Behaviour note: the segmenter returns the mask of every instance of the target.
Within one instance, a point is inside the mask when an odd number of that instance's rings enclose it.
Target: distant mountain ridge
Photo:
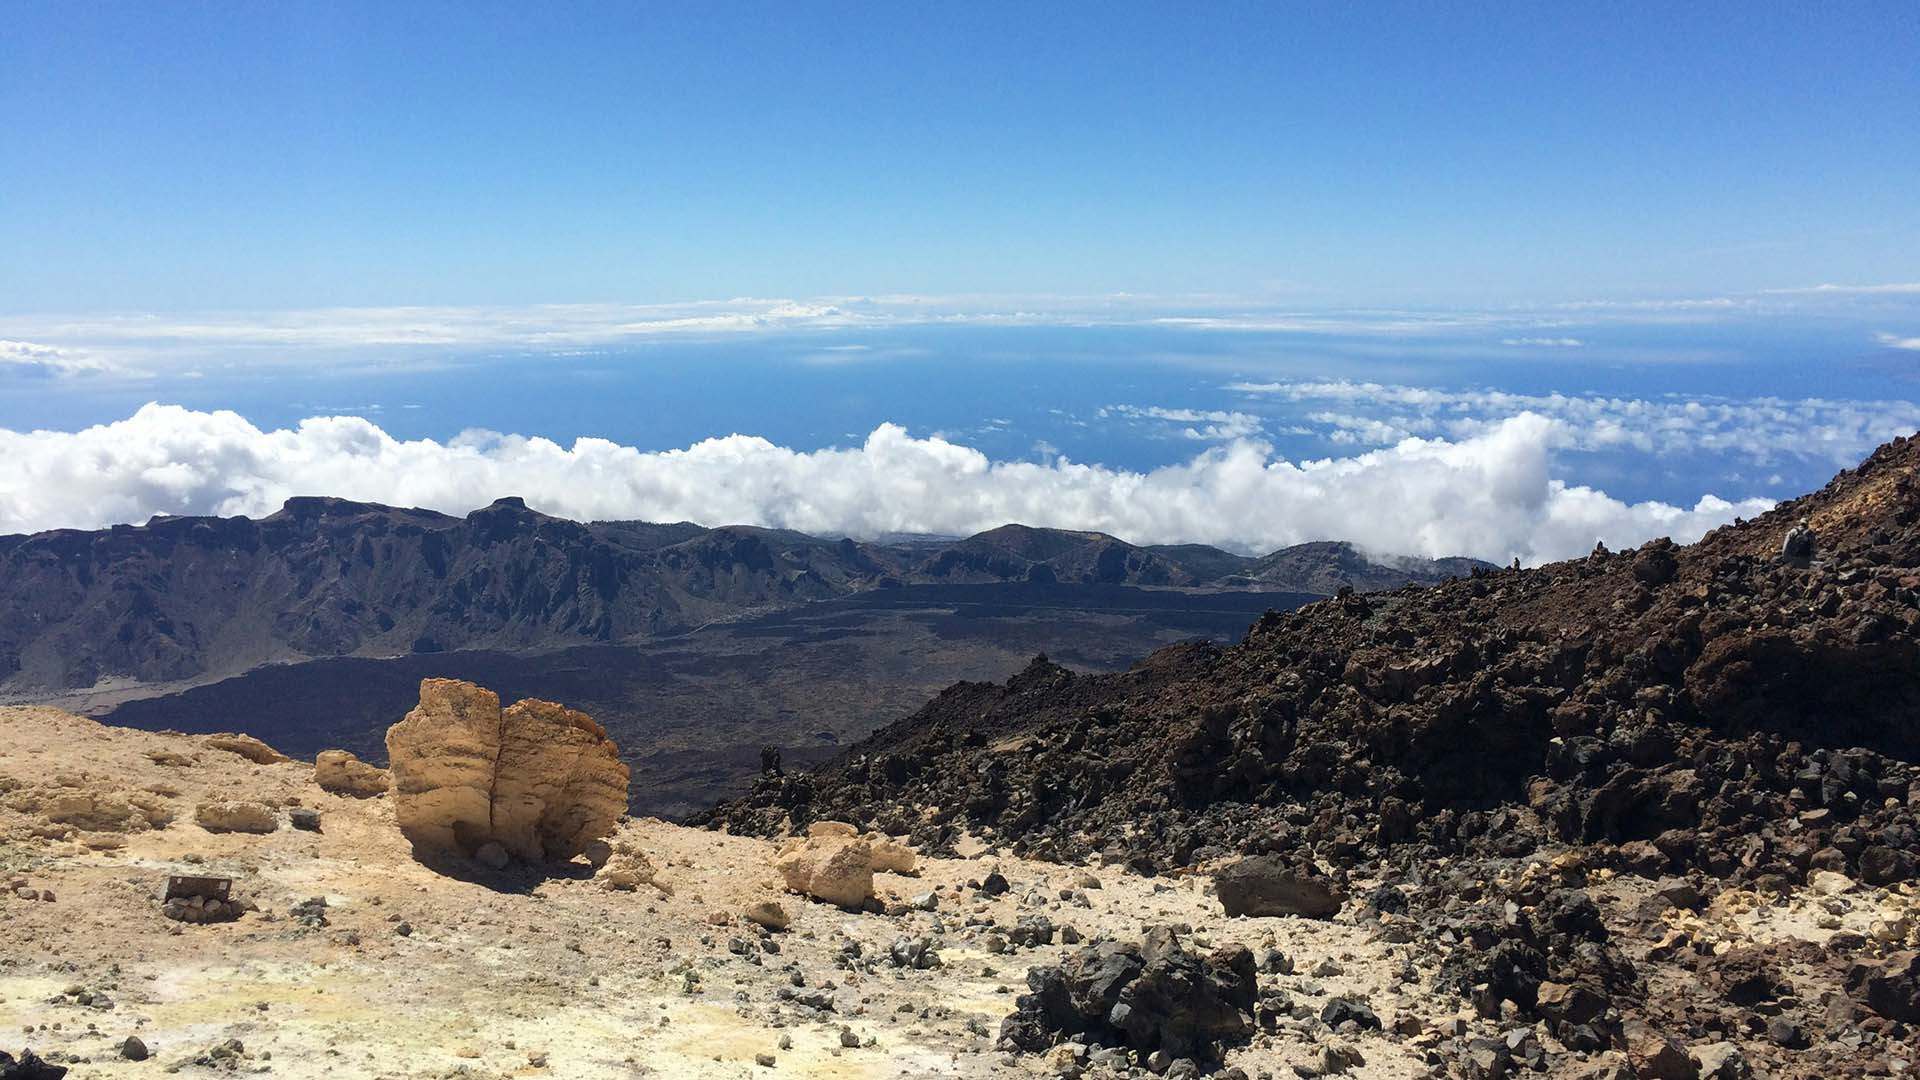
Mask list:
[[[534,512],[519,498],[504,498],[463,517],[324,497],[296,497],[267,518],[157,517],[145,525],[0,536],[0,688],[13,695],[88,687],[113,679],[160,682],[235,674],[263,663],[335,656],[376,656],[475,648],[523,650],[639,639],[682,631],[716,620],[877,588],[929,583],[1049,582],[1332,593],[1346,584],[1363,591],[1464,575],[1482,563],[1469,559],[1372,561],[1347,543],[1306,544],[1253,559],[1201,545],[1138,547],[1104,534],[1009,525],[960,540],[891,537],[867,543],[768,528],[626,521],[582,523]]]

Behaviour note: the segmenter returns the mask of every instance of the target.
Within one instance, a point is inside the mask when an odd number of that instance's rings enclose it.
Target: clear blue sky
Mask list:
[[[1490,303],[1920,280],[1920,4],[1873,4],[796,4],[578,5],[9,3],[0,46],[0,310],[22,312],[677,299],[891,293],[1201,292],[1269,295],[1303,303]]]

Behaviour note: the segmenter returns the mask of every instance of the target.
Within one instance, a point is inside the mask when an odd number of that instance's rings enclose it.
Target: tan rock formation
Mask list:
[[[265,765],[282,763],[292,760],[264,742],[250,735],[229,733],[208,736],[204,743],[210,748],[230,752],[255,763]]]
[[[130,828],[146,827],[137,810],[128,801],[98,791],[76,790],[62,792],[48,799],[44,806],[43,816],[49,822],[91,831],[124,831]]]
[[[871,831],[862,838],[870,846],[872,867],[875,871],[911,875],[916,873],[917,861],[916,853],[909,847],[883,834]]]
[[[851,910],[857,910],[873,897],[872,849],[864,840],[842,834],[831,833],[790,841],[776,856],[776,866],[789,890]]]
[[[565,860],[583,852],[591,841],[610,835],[627,806],[628,771],[604,730],[584,714],[550,702],[530,699],[501,710],[497,694],[467,682],[443,679],[423,680],[419,705],[386,734],[397,822],[416,849],[472,854],[495,842],[512,855],[527,860]]]
[[[385,794],[389,790],[390,781],[387,771],[363,762],[350,752],[336,749],[321,752],[315,759],[314,781],[325,791],[357,798],[368,798]]]
[[[629,846],[623,845],[611,854],[608,861],[597,871],[596,878],[604,888],[616,891],[630,891],[647,884],[657,884],[656,879],[657,870],[643,853]]]
[[[278,816],[272,808],[260,803],[241,801],[211,801],[197,804],[194,820],[205,830],[219,832],[271,833],[279,828]]]

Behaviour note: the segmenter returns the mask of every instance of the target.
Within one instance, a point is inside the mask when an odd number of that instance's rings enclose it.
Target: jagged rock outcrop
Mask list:
[[[419,705],[386,733],[397,822],[416,850],[472,856],[494,843],[511,855],[527,861],[564,861],[584,852],[590,842],[610,835],[627,805],[628,770],[604,730],[584,714],[551,702],[528,699],[502,710],[497,694],[471,683],[446,679],[423,679]]]
[[[390,779],[387,771],[365,763],[348,751],[335,749],[322,752],[315,757],[314,782],[325,791],[357,798],[369,798],[385,794],[390,788]]]

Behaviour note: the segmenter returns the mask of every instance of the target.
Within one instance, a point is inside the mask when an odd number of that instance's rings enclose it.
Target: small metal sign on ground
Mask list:
[[[233,879],[221,877],[198,877],[174,875],[169,877],[164,900],[199,898],[229,900]]]

